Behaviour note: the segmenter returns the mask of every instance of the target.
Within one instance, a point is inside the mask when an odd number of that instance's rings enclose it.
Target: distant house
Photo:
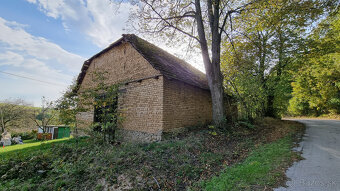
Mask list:
[[[124,137],[128,139],[143,141],[151,141],[160,140],[163,132],[171,131],[177,128],[193,126],[200,124],[209,123],[212,119],[212,106],[210,93],[205,74],[201,72],[186,62],[172,55],[152,44],[132,34],[125,34],[123,37],[89,59],[85,61],[77,80],[78,88],[78,94],[80,94],[87,88],[95,85],[92,73],[96,71],[103,71],[108,72],[109,76],[106,82],[108,84],[114,84],[118,83],[123,84],[118,100],[118,109],[124,118],[123,122],[118,126]],[[90,111],[77,114],[77,119],[81,124],[88,125],[94,121],[95,108]]]
[[[47,136],[46,134],[44,139],[52,140],[50,139],[59,139],[67,137],[70,137],[70,128],[66,126],[60,126],[50,125],[45,127],[45,133],[49,134]],[[38,139],[42,139],[43,137],[43,129],[42,127],[38,127]]]

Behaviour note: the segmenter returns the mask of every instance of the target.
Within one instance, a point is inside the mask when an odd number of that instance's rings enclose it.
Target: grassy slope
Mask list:
[[[211,180],[203,182],[202,185],[206,190],[215,190],[213,191],[222,190],[264,190],[267,188],[271,188],[275,187],[282,177],[283,173],[282,168],[287,166],[297,157],[296,153],[291,151],[292,144],[291,137],[288,136],[275,142],[260,147],[253,151],[247,159],[241,163],[227,168],[218,176],[213,177]]]
[[[40,142],[42,141],[28,140],[24,140],[24,144],[20,144],[3,147],[0,148],[1,161],[2,160],[6,160],[16,156],[17,155],[29,156],[30,154],[36,150],[40,150],[43,148],[49,149],[48,148],[50,147],[42,147],[42,145],[58,142],[64,141],[70,138],[65,138],[63,139],[57,139],[48,141]]]
[[[167,139],[158,143],[144,144],[131,144],[111,145],[101,144],[89,139],[80,139],[79,142],[74,139],[58,142],[53,142],[19,150],[0,153],[0,190],[91,190],[107,188],[113,189],[118,187],[128,189],[136,188],[141,189],[183,190],[190,187],[194,190],[201,190],[205,187],[209,189],[210,182],[226,182],[225,178],[219,179],[210,177],[224,177],[222,169],[228,166],[234,166],[240,169],[235,169],[235,177],[239,176],[237,172],[247,168],[235,165],[247,157],[250,152],[264,144],[279,140],[291,134],[301,131],[302,127],[293,122],[281,122],[276,120],[266,119],[254,130],[238,127],[226,135],[214,129],[200,129],[176,135],[169,135]],[[252,188],[252,190],[263,190],[264,186],[270,186],[274,184],[271,179],[265,183],[254,184],[250,178],[248,184],[232,180],[244,188]],[[252,159],[246,159],[245,164],[249,163],[257,167],[261,162],[246,162]],[[279,176],[274,181],[282,180],[282,169]],[[268,170],[260,172],[267,175]]]

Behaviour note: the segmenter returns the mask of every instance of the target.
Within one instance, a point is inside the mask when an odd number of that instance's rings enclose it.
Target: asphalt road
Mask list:
[[[286,171],[286,176],[290,179],[287,183],[288,188],[283,188],[283,187],[275,189],[275,191],[340,191],[340,121],[336,120],[295,120],[303,123],[307,125],[306,133],[300,146],[297,150],[301,150],[303,152],[302,157],[306,158],[296,163]]]

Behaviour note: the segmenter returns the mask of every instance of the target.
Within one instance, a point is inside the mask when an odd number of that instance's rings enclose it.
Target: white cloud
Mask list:
[[[116,40],[120,38],[122,33],[123,33],[123,29],[127,21],[129,16],[130,10],[136,8],[128,3],[121,3],[118,10],[116,5],[107,1],[100,1],[92,0],[88,2],[88,8],[93,18],[94,24],[86,31],[91,38],[96,39],[98,46],[104,47]]]
[[[78,71],[84,58],[78,55],[70,53],[63,49],[58,45],[51,42],[44,38],[40,37],[35,37],[28,33],[22,28],[20,24],[14,24],[14,22],[9,22],[0,17],[0,41],[6,44],[6,49],[13,51],[21,51],[26,53],[26,54],[42,60],[55,60],[59,63],[62,64],[72,71]]]
[[[31,3],[36,3],[36,0],[25,0]]]
[[[24,25],[14,22],[10,22],[0,17],[0,71],[5,72],[10,74],[0,73],[0,85],[2,88],[0,95],[0,99],[21,97],[34,104],[39,105],[41,97],[45,95],[49,99],[54,100],[61,96],[61,92],[71,83],[72,79],[80,70],[82,64],[85,59],[78,55],[69,52],[63,49],[58,45],[51,42],[44,38],[31,35],[24,30]]]
[[[106,0],[38,0],[36,1],[28,0],[28,2],[37,4],[40,10],[46,14],[46,15],[55,19],[61,19],[64,27],[67,30],[76,30],[83,31],[96,46],[103,48],[107,46],[115,40],[121,37],[126,22],[127,22],[131,8],[132,9],[136,7],[127,2],[123,2],[118,5],[112,1]]]
[[[16,53],[11,51],[7,51],[4,53],[0,53],[0,66],[10,65],[13,66],[19,66],[23,63],[24,59],[24,57],[19,54]]]

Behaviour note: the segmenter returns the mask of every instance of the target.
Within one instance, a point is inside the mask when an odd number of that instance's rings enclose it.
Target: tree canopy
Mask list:
[[[225,40],[222,55],[222,68],[224,76],[224,82],[226,89],[226,93],[234,96],[238,100],[240,113],[241,118],[252,119],[265,116],[278,117],[287,114],[287,109],[290,99],[294,96],[291,103],[298,103],[304,105],[308,99],[313,99],[311,95],[306,95],[302,98],[303,94],[297,93],[298,89],[307,93],[306,75],[316,79],[308,74],[301,74],[308,71],[305,68],[306,66],[309,70],[321,64],[321,60],[315,60],[313,64],[306,64],[311,55],[311,50],[319,46],[311,39],[322,39],[319,37],[313,37],[311,33],[313,26],[322,18],[335,13],[337,5],[336,1],[309,0],[299,1],[278,0],[274,1],[259,1],[253,4],[241,14],[234,19],[233,28],[230,28],[231,32],[231,38]],[[334,89],[329,89],[324,91],[331,94],[336,94]],[[329,67],[334,70],[334,78],[337,74],[335,67]],[[318,83],[328,80],[317,79]],[[325,102],[319,105],[327,106]],[[302,95],[299,97],[293,95],[297,94]],[[338,42],[334,38],[333,43]],[[320,88],[316,92],[322,92]],[[336,38],[336,34],[331,37]],[[295,112],[295,114],[303,114],[301,113]],[[326,60],[330,61],[328,56]],[[326,66],[320,66],[319,69]],[[331,99],[333,104],[335,100]],[[301,103],[297,100],[303,100]],[[309,86],[316,85],[315,83]]]
[[[1,129],[0,133],[4,132],[8,127],[21,125],[19,123],[22,119],[27,119],[29,114],[30,108],[31,110],[30,105],[23,100],[21,99],[17,99],[13,100],[6,100],[1,103],[0,104],[0,121]]]
[[[292,84],[293,90],[292,94],[293,96],[289,103],[289,113],[295,115],[318,115],[330,113],[333,114],[340,114],[340,15],[338,11],[325,19],[314,29],[309,37],[306,46],[306,51],[303,57],[299,58],[296,62],[296,64],[301,66],[294,75],[295,80]]]

